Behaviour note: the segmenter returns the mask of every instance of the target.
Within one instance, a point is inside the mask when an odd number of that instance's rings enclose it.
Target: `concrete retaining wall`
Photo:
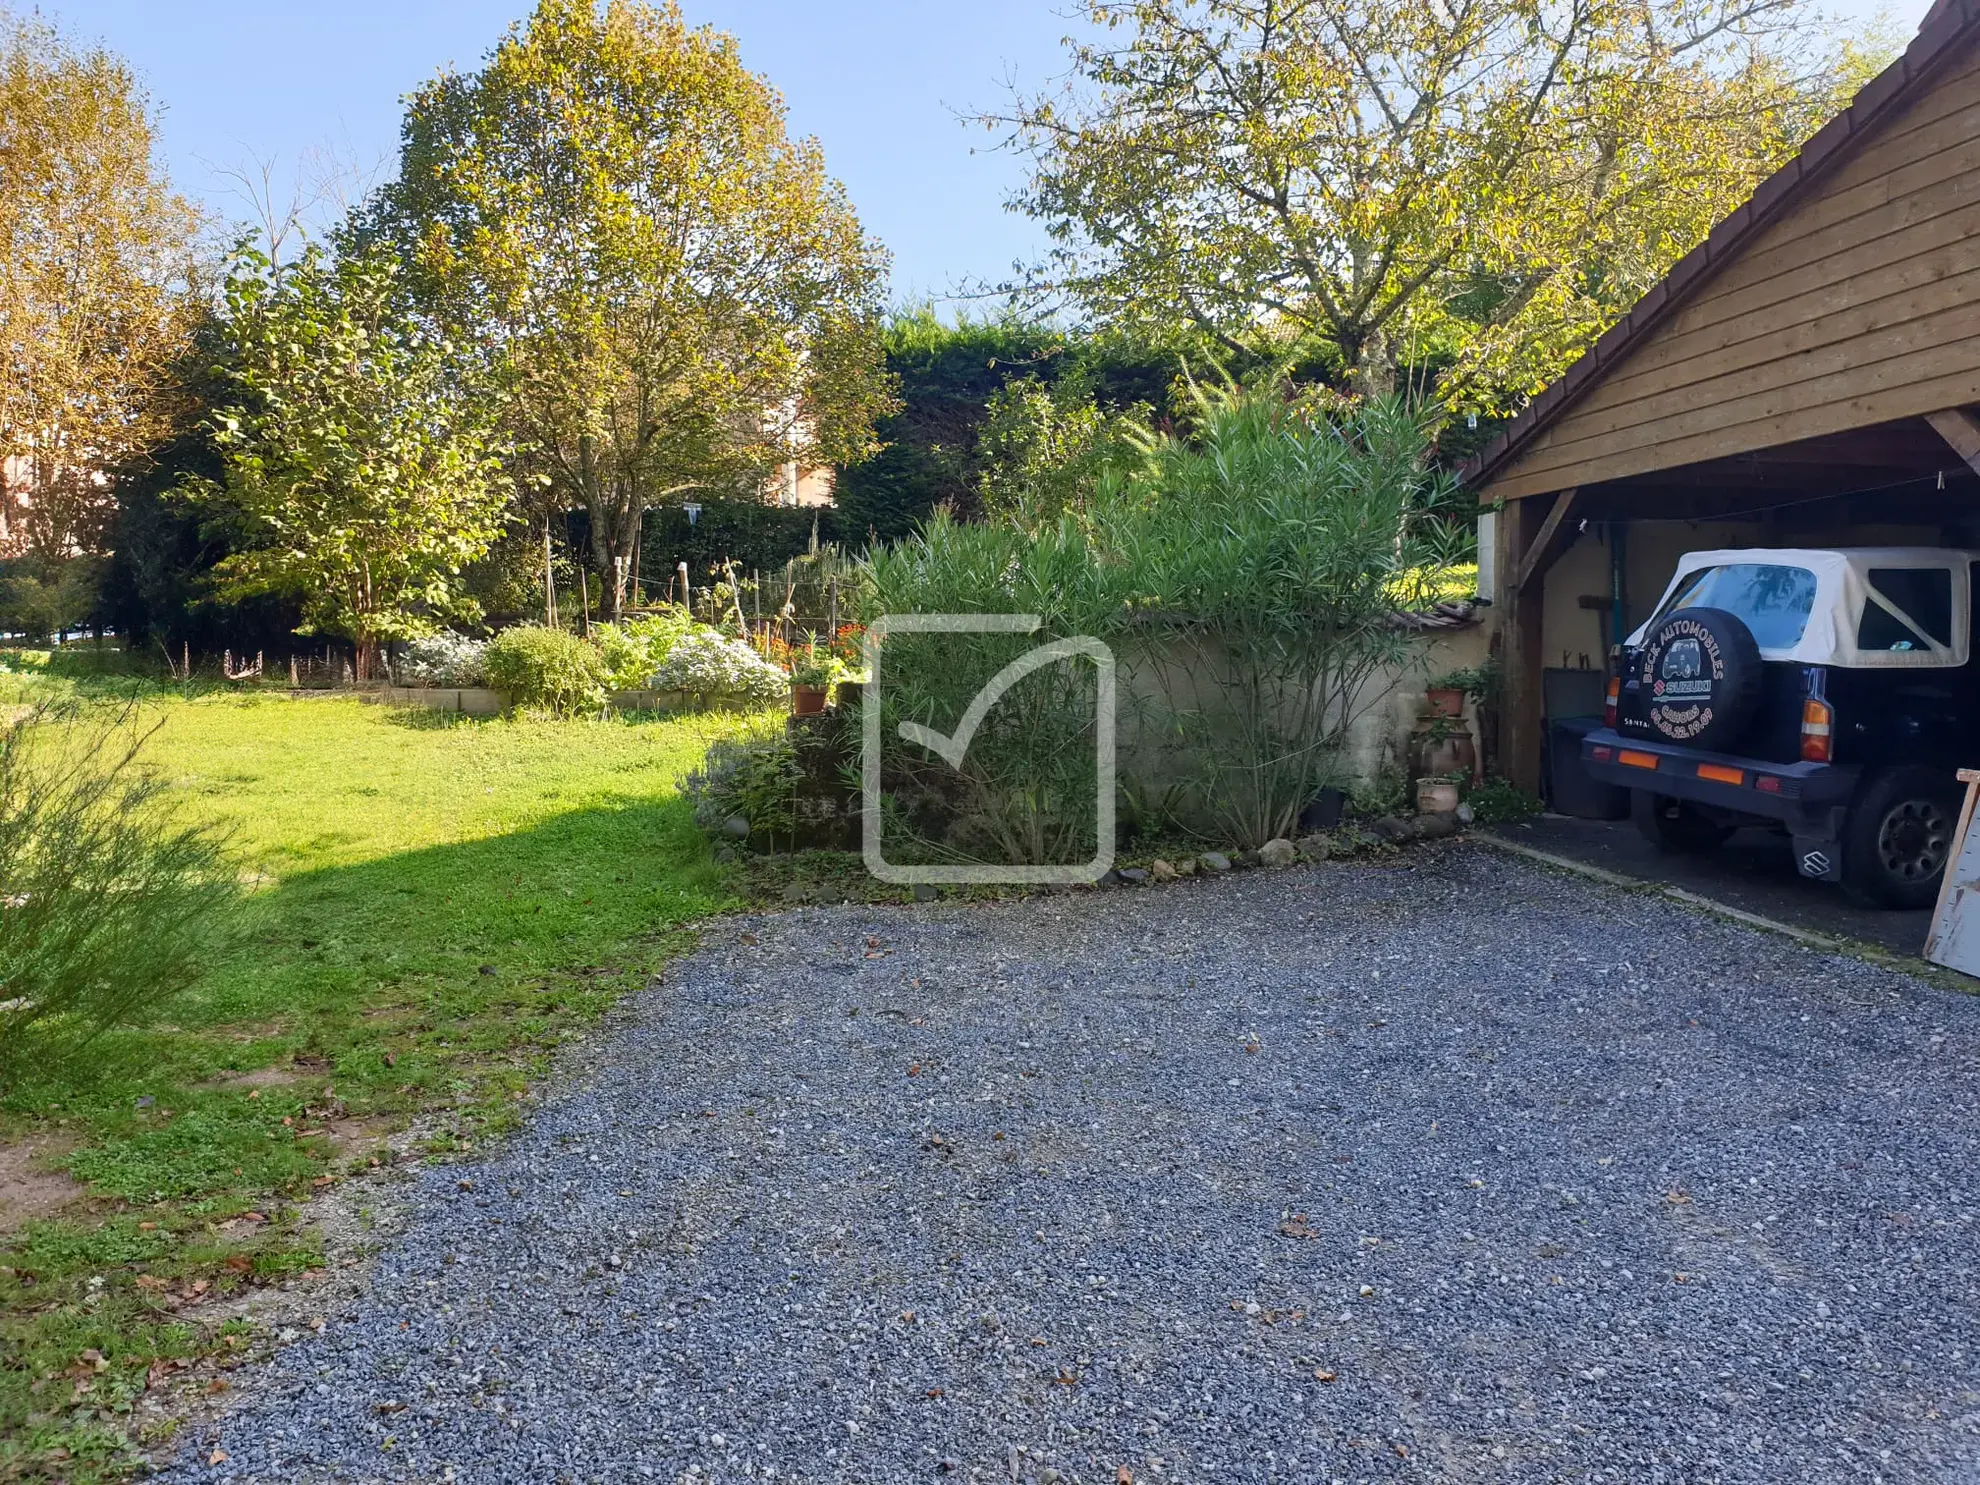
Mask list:
[[[454,688],[385,686],[364,694],[365,698],[385,704],[423,708],[481,716],[499,715],[506,709],[507,699],[503,693],[487,688]]]

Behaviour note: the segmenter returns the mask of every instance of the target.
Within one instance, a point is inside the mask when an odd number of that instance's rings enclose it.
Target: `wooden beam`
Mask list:
[[[1522,557],[1512,585],[1515,590],[1523,590],[1533,578],[1543,576],[1576,534],[1571,529],[1563,539],[1562,531],[1565,521],[1577,501],[1578,488],[1570,488],[1560,492],[1555,498],[1543,523]]]
[[[1504,684],[1499,704],[1498,762],[1506,776],[1530,792],[1538,792],[1542,746],[1543,582],[1529,582],[1506,588],[1507,603],[1500,615],[1501,660],[1504,668]],[[1542,522],[1536,501],[1508,502],[1498,521],[1500,571],[1517,573],[1538,548],[1538,535]]]
[[[1980,473],[1980,422],[1971,411],[1963,407],[1956,407],[1925,414],[1926,420],[1975,473]]]

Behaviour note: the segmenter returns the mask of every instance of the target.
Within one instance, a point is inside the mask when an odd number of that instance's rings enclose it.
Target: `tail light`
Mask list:
[[[1620,677],[1613,677],[1607,682],[1603,714],[1605,727],[1612,730],[1617,726],[1620,682]]]
[[[1833,709],[1826,701],[1812,697],[1804,699],[1802,710],[1800,757],[1804,761],[1826,763],[1832,759]]]

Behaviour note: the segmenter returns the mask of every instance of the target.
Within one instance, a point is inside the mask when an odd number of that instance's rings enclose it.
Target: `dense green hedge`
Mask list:
[[[810,551],[814,536],[821,545],[839,541],[842,524],[830,507],[780,507],[746,499],[702,498],[698,517],[691,525],[681,505],[672,504],[647,512],[641,540],[641,577],[650,597],[664,594],[678,562],[686,561],[696,586],[702,586],[713,568],[733,560],[742,573],[781,569],[787,561]]]
[[[1141,402],[1164,410],[1179,363],[1173,355],[1116,341],[1085,336],[1041,324],[1012,321],[969,322],[947,327],[927,308],[896,317],[886,332],[887,367],[897,377],[902,408],[877,426],[884,447],[872,460],[837,471],[838,526],[850,548],[863,548],[871,539],[896,540],[911,534],[936,506],[946,504],[965,520],[978,514],[981,462],[977,436],[991,398],[1010,381],[1029,376],[1052,382],[1076,363],[1084,366],[1100,404],[1119,409]]]

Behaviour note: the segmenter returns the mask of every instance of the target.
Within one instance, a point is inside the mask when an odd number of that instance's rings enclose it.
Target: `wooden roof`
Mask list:
[[[1731,459],[1806,439],[1830,437],[1980,400],[1980,45],[1980,0],[1939,0],[1909,48],[1684,258],[1556,382],[1541,392],[1463,474],[1488,500],[1511,499]]]

